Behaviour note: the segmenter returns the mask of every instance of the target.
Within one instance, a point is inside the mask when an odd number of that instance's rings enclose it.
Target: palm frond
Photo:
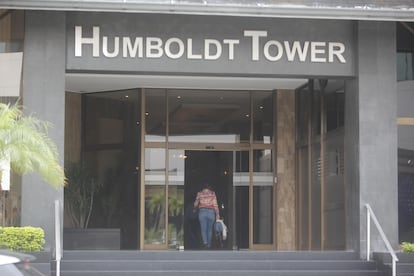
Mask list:
[[[48,128],[51,126],[49,122],[42,121],[32,116],[23,116],[20,105],[8,105],[0,103],[0,159],[9,158],[11,164],[11,168],[16,172],[20,174],[25,174],[33,172],[38,172],[45,181],[55,187],[65,184],[65,179],[64,172],[58,161],[58,153],[57,148],[53,141],[48,136]]]

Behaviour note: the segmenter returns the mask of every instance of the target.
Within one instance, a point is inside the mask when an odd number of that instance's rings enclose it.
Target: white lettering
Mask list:
[[[250,31],[246,30],[248,31],[244,31],[244,36],[247,37],[252,37],[252,60],[256,60],[255,61],[259,60],[259,38],[262,37],[267,37],[267,31]]]
[[[202,59],[202,55],[200,54],[193,54],[193,50],[192,39],[190,38],[188,39],[187,40],[187,58],[190,59]]]
[[[82,57],[85,49],[87,50],[88,56],[114,58],[118,57],[129,58],[162,58],[196,60],[209,60],[228,59],[230,62],[236,59],[244,59],[244,61],[258,61],[262,58],[268,61],[276,62],[281,60],[288,62],[329,63],[343,64],[347,62],[345,55],[346,48],[344,43],[338,42],[309,41],[302,41],[298,40],[290,41],[276,40],[268,37],[268,32],[264,30],[243,30],[244,40],[225,38],[219,40],[211,38],[205,39],[199,37],[195,40],[189,37],[185,38],[171,37],[167,38],[155,37],[107,36],[101,36],[100,30],[100,26],[92,26],[92,29],[87,31],[88,35],[84,36],[83,30],[83,26],[75,26],[74,33],[74,51],[75,57]],[[242,43],[250,43],[251,51],[251,57],[246,51],[250,45],[236,46]],[[235,51],[241,49],[241,53]]]
[[[148,37],[146,40],[146,57],[149,58],[158,58],[162,57],[163,53],[162,45],[162,41],[160,38],[156,37]]]
[[[134,42],[133,46],[131,40],[129,37],[123,37],[123,57],[137,57],[142,58],[143,56],[143,41],[142,37],[136,37],[134,41]],[[138,55],[137,53],[138,51]]]
[[[228,39],[224,39],[223,42],[224,44],[228,44],[229,52],[229,60],[234,60],[234,45],[241,43],[238,41],[240,40]]]
[[[290,46],[288,41],[284,41],[285,48],[286,54],[288,61],[294,61],[296,54],[298,55],[299,59],[299,61],[304,62],[305,62],[307,55],[308,48],[309,44],[309,43],[307,40],[304,44],[302,48],[301,45],[299,41],[294,41],[292,44],[292,46]]]
[[[267,60],[272,61],[279,61],[282,56],[284,51],[283,50],[283,46],[279,41],[273,40],[269,40],[264,46],[264,55]],[[272,46],[276,46],[277,50],[277,54],[276,56],[272,56],[270,53],[270,47]]]
[[[326,62],[326,57],[317,57],[317,55],[324,55],[326,51],[325,52],[326,43],[324,42],[311,42],[311,62]],[[324,48],[319,48],[319,47],[323,47]]]
[[[112,53],[111,54],[108,50],[108,37],[104,36],[103,35],[102,51],[104,56],[107,57],[112,58],[118,56],[119,52],[119,37],[114,37],[114,48]]]
[[[185,49],[185,48],[184,44],[182,40],[178,38],[171,38],[167,40],[165,44],[165,52],[167,56],[168,57],[172,59],[177,59],[182,57],[184,53]],[[171,50],[171,44],[177,44],[178,48],[178,49],[177,53],[174,54]]]
[[[334,56],[336,56],[338,60],[342,63],[346,63],[346,61],[344,57],[343,58],[343,54],[345,50],[345,46],[343,43],[335,42],[331,42],[327,45],[329,45],[329,51],[328,49],[329,55],[329,59],[328,57],[329,62],[334,62]]]
[[[85,44],[92,44],[92,56],[95,57],[99,57],[99,38],[100,28],[96,26],[93,27],[93,31],[92,38],[86,38],[82,37],[82,26],[75,26],[75,56],[77,57],[81,57],[82,55],[82,45]]]
[[[222,52],[222,47],[219,41],[218,40],[210,39],[205,39],[204,48],[204,55],[206,60],[216,60],[221,56]],[[215,54],[212,54],[210,49],[210,45],[214,45],[215,47]]]

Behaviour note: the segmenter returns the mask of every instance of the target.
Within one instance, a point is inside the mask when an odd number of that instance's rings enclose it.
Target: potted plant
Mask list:
[[[63,245],[65,249],[119,249],[119,231],[113,233],[112,229],[92,228],[88,228],[90,220],[93,210],[95,197],[101,187],[100,183],[94,178],[87,167],[81,163],[70,163],[66,165],[67,184],[65,187],[65,214],[67,219],[67,223],[70,227],[64,229]]]
[[[94,204],[94,198],[100,187],[99,183],[95,179],[91,174],[87,168],[80,163],[71,163],[66,166],[67,184],[64,191],[65,199],[65,209],[66,215],[70,222],[70,225],[75,228],[79,228],[83,229],[88,227]]]

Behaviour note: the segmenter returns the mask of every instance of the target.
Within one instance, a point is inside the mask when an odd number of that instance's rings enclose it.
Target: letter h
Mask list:
[[[82,55],[82,45],[85,44],[92,44],[92,56],[95,57],[99,57],[99,41],[100,29],[98,26],[94,26],[93,29],[93,33],[92,38],[86,38],[82,37],[82,26],[75,26],[75,56],[77,57],[81,57]]]

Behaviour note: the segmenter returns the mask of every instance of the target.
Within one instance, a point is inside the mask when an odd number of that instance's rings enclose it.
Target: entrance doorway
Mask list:
[[[204,183],[208,183],[216,193],[221,218],[223,218],[229,229],[233,229],[232,221],[233,201],[233,181],[232,177],[233,171],[233,157],[232,152],[220,151],[196,151],[193,150],[185,152],[186,157],[185,161],[184,198],[185,212],[192,212],[191,206],[193,205],[197,192],[201,190]],[[201,242],[198,220],[189,214],[185,214],[185,218],[193,218],[184,221],[184,247],[190,249],[196,249],[200,248]],[[222,244],[226,248],[232,245],[226,241]],[[230,233],[228,239],[232,240]],[[213,239],[214,242],[214,234]]]
[[[221,217],[228,228],[227,239],[221,244],[213,239],[213,249],[230,249],[249,248],[249,223],[250,217],[249,208],[250,204],[249,157],[249,151],[188,149],[169,149],[168,154],[168,185],[158,185],[156,179],[162,177],[159,170],[150,168],[152,164],[159,164],[159,162],[152,162],[148,159],[148,166],[146,170],[145,207],[145,244],[147,249],[160,249],[164,248],[175,249],[183,245],[186,250],[194,250],[201,249],[201,235],[198,217],[193,212],[193,206],[197,193],[201,190],[204,183],[209,182],[216,194]],[[151,149],[146,152],[156,158],[156,155],[161,156],[159,150]],[[271,210],[272,202],[261,202],[261,206],[268,205]],[[164,193],[168,194],[166,205],[159,201],[165,200]],[[268,223],[272,223],[271,217]],[[262,218],[262,225],[265,220]]]
[[[197,249],[201,238],[196,226],[189,228],[186,209],[191,207],[203,182],[208,180],[217,192],[222,215],[229,230],[224,248],[283,250],[307,249],[344,249],[344,234],[339,232],[344,222],[344,176],[343,131],[344,90],[330,84],[321,92],[311,84],[299,90],[255,91],[188,90],[182,89],[140,89],[76,95],[68,93],[68,109],[79,115],[82,123],[72,127],[68,133],[78,133],[81,140],[67,139],[66,150],[79,155],[64,155],[84,164],[100,187],[95,192],[89,226],[117,232],[117,247],[123,249],[175,249],[183,246],[187,249]],[[69,193],[65,192],[66,203],[70,203]],[[73,227],[66,218],[65,227]],[[67,216],[74,214],[66,207]]]
[[[229,231],[227,239],[223,247],[227,249],[242,248],[274,248],[275,199],[274,178],[275,167],[274,156],[274,91],[236,91],[145,89],[143,93],[143,114],[145,129],[143,137],[144,143],[142,186],[141,224],[144,228],[140,239],[144,249],[175,249],[183,245],[187,249],[198,249],[201,243],[197,218],[193,218],[193,228],[187,221],[196,195],[205,181],[210,182],[217,194],[221,212]]]

